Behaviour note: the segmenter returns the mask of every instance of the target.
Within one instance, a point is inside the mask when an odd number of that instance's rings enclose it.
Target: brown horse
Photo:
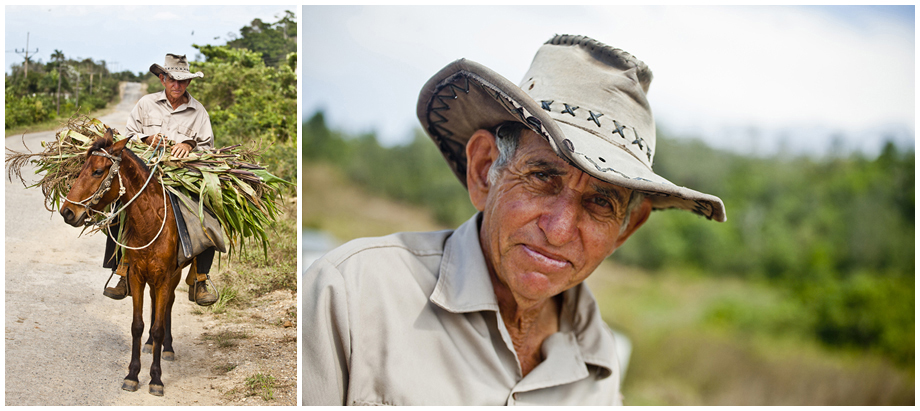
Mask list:
[[[177,262],[178,233],[171,203],[166,198],[162,185],[154,178],[147,183],[150,172],[144,162],[125,147],[128,139],[113,143],[113,134],[110,128],[103,137],[96,140],[86,153],[86,161],[60,210],[65,222],[75,227],[82,226],[87,218],[119,199],[124,206],[125,220],[125,233],[121,243],[126,246],[124,257],[129,265],[128,281],[133,301],[132,352],[128,375],[124,379],[122,389],[136,392],[139,383],[138,376],[140,370],[141,340],[144,331],[143,314],[143,294],[145,286],[149,285],[152,304],[150,335],[148,343],[152,343],[153,361],[150,368],[149,392],[154,395],[164,395],[160,359],[173,360],[175,355],[172,345],[171,324],[171,312],[175,297],[175,289],[181,278],[181,268]]]

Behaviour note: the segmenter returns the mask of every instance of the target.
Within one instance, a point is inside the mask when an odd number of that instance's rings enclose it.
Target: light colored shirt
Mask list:
[[[302,342],[303,399],[305,405],[559,405],[571,404],[620,405],[619,372],[612,332],[602,320],[595,300],[585,284],[580,284],[564,292],[558,332],[542,341],[543,361],[524,377],[509,334],[503,322],[478,239],[479,213],[455,230],[421,233],[399,233],[384,237],[353,240],[318,259],[305,273],[301,322]]]
[[[164,91],[146,95],[141,98],[131,112],[127,121],[126,128],[128,137],[142,139],[160,132],[175,143],[187,143],[194,149],[213,148],[213,134],[209,116],[203,105],[195,99],[187,92],[188,102],[184,103],[174,110],[168,100]]]

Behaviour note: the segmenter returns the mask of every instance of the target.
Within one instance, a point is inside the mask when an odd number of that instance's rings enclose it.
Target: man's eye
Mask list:
[[[612,205],[610,201],[605,198],[601,197],[594,197],[593,202],[597,205],[601,207],[607,208],[611,208]]]
[[[533,176],[541,180],[542,181],[548,181],[550,178],[549,174],[545,172],[539,171],[533,173]]]

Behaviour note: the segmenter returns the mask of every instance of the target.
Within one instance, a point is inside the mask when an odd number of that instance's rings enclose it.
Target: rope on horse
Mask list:
[[[103,220],[93,223],[91,222],[86,224],[96,226],[96,231],[104,227],[108,234],[118,246],[133,250],[138,250],[146,248],[153,244],[163,232],[167,218],[167,200],[165,187],[161,175],[158,179],[163,190],[164,206],[164,216],[159,230],[155,237],[147,244],[141,247],[133,247],[122,244],[111,233],[111,221],[120,214],[136,199],[140,196],[149,184],[159,167],[160,163],[165,155],[165,140],[160,140],[154,150],[160,154],[153,163],[153,167],[141,189],[127,202],[116,211],[109,214],[102,211],[96,211],[86,205],[90,200],[94,204],[99,201],[96,198],[105,194],[109,190],[113,174],[118,176],[120,188],[119,189],[119,194],[116,200],[122,197],[125,192],[125,188],[120,173],[118,173],[121,158],[117,158],[111,155],[103,149],[99,149],[104,153],[104,155],[93,153],[93,155],[99,155],[110,159],[113,163],[109,170],[110,172],[106,179],[97,191],[93,193],[90,197],[79,202],[75,202],[69,199],[65,196],[64,200],[73,204],[79,205],[84,207],[90,215],[97,213],[106,216]]]

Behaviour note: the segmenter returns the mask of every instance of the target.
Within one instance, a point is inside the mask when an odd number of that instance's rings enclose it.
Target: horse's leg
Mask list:
[[[163,350],[162,359],[168,361],[175,361],[175,352],[172,344],[173,340],[171,332],[171,320],[172,308],[175,301],[175,290],[181,279],[181,268],[176,270],[168,285],[168,300],[166,303],[165,328],[165,333],[163,343]]]
[[[129,276],[130,285],[132,290],[133,312],[133,316],[131,328],[132,340],[131,360],[129,364],[129,372],[123,382],[123,389],[129,391],[136,391],[138,387],[138,376],[141,366],[140,356],[141,352],[141,339],[144,331],[143,316],[143,293],[145,285],[139,278],[141,276]]]
[[[170,280],[158,282],[156,286],[156,297],[153,303],[154,319],[154,323],[152,329],[153,343],[153,360],[150,369],[151,380],[149,384],[149,391],[151,395],[164,396],[164,389],[162,381],[161,356],[165,334],[166,310],[167,303],[169,299],[168,293],[171,291],[168,288]]]
[[[153,345],[153,336],[152,336],[154,320],[154,312],[155,311],[151,310],[150,317],[150,328],[148,332],[148,338],[145,343],[142,349],[142,353],[151,353]],[[151,302],[156,298],[155,293],[155,287],[151,287],[150,292]]]

